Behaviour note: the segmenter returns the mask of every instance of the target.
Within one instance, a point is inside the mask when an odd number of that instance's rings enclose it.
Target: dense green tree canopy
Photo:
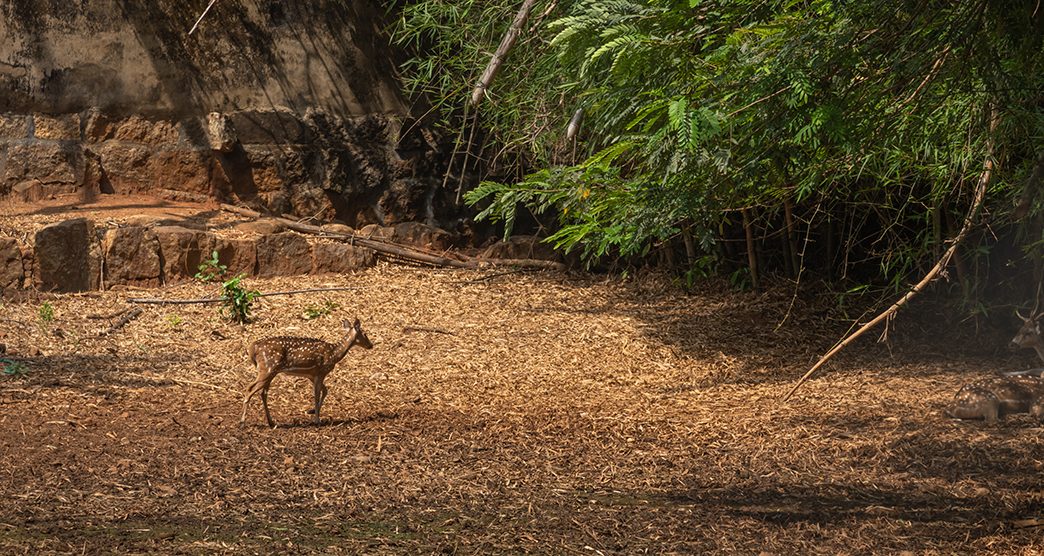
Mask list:
[[[827,225],[842,258],[831,262],[842,275],[855,266],[872,267],[872,276],[899,284],[931,259],[971,207],[971,192],[989,159],[997,161],[985,203],[992,235],[1013,235],[1028,252],[1040,241],[1035,206],[1031,175],[1044,149],[1043,12],[1035,2],[974,1],[934,2],[891,0],[876,2],[720,0],[575,0],[539,4],[520,41],[478,112],[491,179],[468,193],[465,199],[483,208],[481,215],[511,225],[521,207],[555,218],[555,232],[549,241],[592,257],[644,253],[681,235],[690,241],[690,266],[709,273],[721,259],[719,244],[741,212],[767,237],[782,228],[784,207],[797,219],[788,232],[824,244]],[[404,6],[395,34],[401,43],[415,48],[405,70],[415,92],[425,94],[448,122],[462,114],[468,94],[519,4],[505,1],[429,0]],[[574,141],[565,137],[566,123],[582,109],[581,131]]]

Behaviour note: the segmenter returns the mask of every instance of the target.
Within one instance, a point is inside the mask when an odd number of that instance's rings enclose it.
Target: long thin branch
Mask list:
[[[147,298],[133,298],[127,299],[127,303],[154,304],[201,304],[219,302],[224,301],[224,297],[211,297],[209,298],[175,299]],[[258,297],[266,297],[284,295],[290,295],[304,293],[335,291],[349,291],[361,289],[358,287],[326,287],[322,288],[311,288],[261,293]]]
[[[486,92],[502,65],[507,54],[514,45],[532,9],[536,3],[536,0],[525,0],[515,17],[515,18],[489,62],[478,82],[471,97],[471,105],[477,105],[486,96]]]
[[[952,241],[950,246],[929,272],[901,298],[886,310],[841,341],[804,374],[783,398],[783,402],[787,400],[821,367],[837,353],[878,324],[893,316],[898,310],[933,281],[948,264],[960,244],[971,230],[983,201],[994,170],[994,134],[999,118],[996,109],[992,109],[987,144],[987,153],[983,171],[976,186],[972,205],[967,214],[962,228]]]
[[[194,32],[200,23],[210,10],[216,2],[218,0],[211,0],[207,6],[188,33],[189,36]]]

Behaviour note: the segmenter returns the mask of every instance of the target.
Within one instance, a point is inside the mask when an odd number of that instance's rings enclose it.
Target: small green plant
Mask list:
[[[169,314],[166,319],[168,324],[172,329],[176,329],[183,323],[183,319],[179,315],[175,314]]]
[[[28,373],[28,368],[21,362],[5,358],[0,358],[0,373],[5,376],[16,377],[20,377]]]
[[[198,267],[198,272],[193,276],[198,280],[205,283],[218,279],[224,278],[228,270],[226,265],[220,264],[217,250],[211,252],[211,257],[203,261]]]
[[[331,313],[339,307],[337,303],[327,300],[326,300],[320,305],[315,305],[307,307],[300,317],[305,320],[313,320]]]
[[[240,274],[222,283],[222,294],[223,304],[220,310],[223,316],[233,322],[243,324],[250,321],[250,312],[254,299],[261,295],[259,291],[245,289],[241,283],[245,275]]]
[[[44,324],[51,323],[54,319],[54,308],[49,302],[45,301],[40,307],[38,311],[38,316],[41,323]]]

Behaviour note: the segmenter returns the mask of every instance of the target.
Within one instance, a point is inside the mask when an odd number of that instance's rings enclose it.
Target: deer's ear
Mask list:
[[[359,328],[361,325],[360,319],[356,318],[355,318],[352,326],[355,328]]]

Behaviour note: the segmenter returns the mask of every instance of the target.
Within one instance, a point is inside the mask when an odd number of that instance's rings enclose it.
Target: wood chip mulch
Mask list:
[[[962,382],[993,372],[1029,366],[1033,355],[998,353],[958,338],[933,343],[913,336],[904,345],[856,344],[784,405],[778,398],[846,329],[827,304],[797,299],[783,286],[764,293],[737,293],[715,285],[688,296],[659,276],[631,280],[540,272],[495,276],[479,271],[419,269],[383,264],[355,275],[246,280],[261,291],[352,285],[355,290],[262,298],[247,327],[223,322],[214,305],[142,305],[142,315],[101,336],[141,290],[40,297],[0,306],[0,340],[7,348],[0,389],[0,553],[470,553],[635,554],[639,553],[852,554],[881,553],[1044,554],[1044,446],[1041,423],[1020,415],[993,426],[949,420],[940,411]],[[267,429],[256,397],[240,427],[241,395],[255,375],[244,354],[250,341],[276,333],[336,339],[341,320],[359,317],[375,348],[352,350],[329,379],[322,427],[311,425],[308,382],[280,376],[271,388],[270,403],[277,428]],[[190,283],[146,292],[148,297],[195,298],[215,295],[211,285]],[[44,302],[54,310],[51,321],[40,316]]]

